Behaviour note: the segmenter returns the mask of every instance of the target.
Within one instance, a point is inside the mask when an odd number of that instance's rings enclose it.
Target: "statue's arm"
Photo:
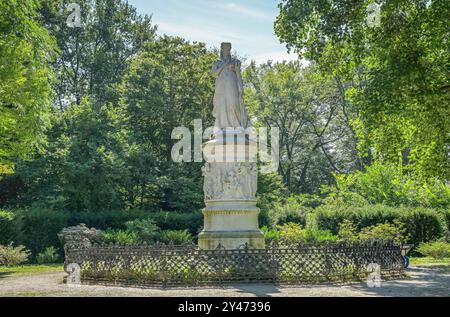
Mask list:
[[[217,77],[219,76],[221,72],[225,67],[227,64],[226,62],[219,60],[215,62],[214,63],[212,67],[212,73]]]

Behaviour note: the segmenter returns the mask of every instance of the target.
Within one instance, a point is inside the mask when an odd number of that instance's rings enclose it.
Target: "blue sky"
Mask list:
[[[219,47],[221,42],[232,42],[233,48],[239,55],[248,59],[252,59],[260,63],[270,59],[277,61],[297,59],[294,54],[288,54],[284,45],[280,44],[278,38],[274,35],[273,25],[278,12],[277,4],[279,0],[128,0],[130,4],[136,7],[140,13],[153,14],[153,22],[158,25],[158,32],[170,35],[177,35],[192,41],[205,42],[208,47]]]

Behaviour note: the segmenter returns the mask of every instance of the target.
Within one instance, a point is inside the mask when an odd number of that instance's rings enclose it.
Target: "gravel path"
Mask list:
[[[193,297],[206,297],[221,296],[228,297],[251,296],[292,296],[296,297],[311,296],[397,296],[450,296],[450,266],[422,266],[410,268],[407,273],[409,277],[399,280],[382,282],[381,287],[369,288],[366,284],[358,283],[344,286],[332,285],[308,286],[281,286],[261,284],[254,284],[236,285],[225,287],[195,288],[170,288],[166,289],[156,288],[137,288],[83,285],[66,285],[62,283],[65,272],[56,272],[14,276],[0,275],[0,296],[127,296],[170,296]]]

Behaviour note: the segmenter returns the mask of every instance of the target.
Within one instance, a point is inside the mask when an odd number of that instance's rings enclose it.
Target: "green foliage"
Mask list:
[[[171,149],[177,140],[172,139],[171,133],[174,127],[181,126],[191,127],[194,119],[202,119],[204,127],[212,125],[212,117],[207,105],[212,101],[214,80],[210,71],[211,65],[216,58],[215,54],[207,49],[203,43],[190,43],[180,38],[163,36],[157,40],[147,43],[132,61],[120,88],[122,98],[120,106],[126,114],[127,119],[126,123],[130,130],[129,140],[130,152],[127,163],[131,176],[125,189],[130,204],[136,208],[145,209],[156,208],[170,211],[181,210],[198,210],[202,204],[202,181],[199,163],[174,163],[171,158]]]
[[[288,190],[284,184],[281,176],[275,173],[261,173],[258,175],[257,196],[257,205],[260,209],[260,213],[259,220],[261,225],[271,225],[274,221],[270,218],[272,218],[272,210],[281,204],[285,202],[288,197]]]
[[[109,228],[118,229],[126,229],[126,223],[130,221],[148,218],[152,213],[136,210],[129,210],[125,211],[115,210],[111,210],[107,211],[85,212],[74,212],[70,213],[69,224],[71,226],[77,225],[81,223],[85,223],[87,227],[91,227],[102,230],[105,230]]]
[[[59,256],[58,251],[55,247],[51,246],[46,248],[36,256],[36,262],[39,264],[45,264],[54,263],[59,261]]]
[[[437,0],[426,1],[418,0],[371,1],[361,0],[350,1],[294,0],[283,0],[280,6],[280,13],[275,23],[275,31],[279,38],[300,55],[312,61],[325,73],[345,78],[344,97],[356,108],[358,116],[351,121],[358,139],[360,153],[366,155],[374,147],[376,155],[385,161],[396,162],[401,158],[405,166],[421,178],[426,179],[435,177],[442,180],[449,177],[448,153],[450,118],[448,103],[448,66],[450,57],[447,44],[448,32],[447,24],[449,8],[447,1]],[[379,23],[374,24],[368,23],[369,12],[374,4],[379,7]]]
[[[151,213],[147,216],[153,220],[158,227],[162,230],[182,230],[187,229],[193,236],[199,233],[203,225],[203,214],[199,211],[187,213],[189,212],[184,213],[171,211],[172,212],[160,211],[161,212]]]
[[[44,134],[48,121],[48,113],[52,99],[51,82],[52,74],[49,66],[56,54],[56,43],[39,21],[38,13],[40,1],[34,0],[13,0],[0,2],[0,31],[2,35],[0,39],[0,156],[0,174],[13,171],[13,159],[29,157],[34,150],[44,142]]]
[[[192,242],[192,236],[188,230],[162,230],[158,240],[163,243],[168,244],[180,245],[185,244]]]
[[[17,242],[24,245],[29,249],[34,256],[49,246],[54,246],[56,247],[60,245],[57,235],[68,224],[69,214],[66,212],[57,211],[42,209],[32,209],[28,210],[23,210],[17,211],[16,215],[18,220],[18,224],[20,228],[20,238]]]
[[[304,241],[305,235],[304,230],[303,230],[301,225],[294,223],[289,223],[276,227],[279,231],[279,237],[281,241],[288,243],[297,243],[303,241]]]
[[[330,230],[324,230],[312,228],[307,228],[305,229],[304,230],[304,238],[306,242],[318,242],[333,241],[337,241],[337,236],[333,234],[332,234]]]
[[[110,230],[103,231],[100,236],[101,241],[104,243],[110,244],[133,245],[138,244],[141,242],[137,233],[124,230],[114,229],[108,229]]]
[[[262,228],[266,241],[269,242],[274,240],[289,244],[295,243],[306,242],[313,242],[336,241],[337,237],[328,230],[321,230],[313,228],[309,228],[303,229],[301,225],[297,223],[287,223],[285,224],[276,226],[276,228],[272,228],[264,227]]]
[[[279,240],[280,236],[280,232],[277,229],[268,227],[269,226],[264,226],[260,228],[263,233],[265,241],[268,242]]]
[[[400,221],[394,220],[394,224],[387,223],[383,223],[363,228],[358,236],[359,240],[373,240],[390,241],[394,241],[398,243],[407,243],[409,236],[405,227]]]
[[[311,212],[311,209],[302,205],[302,204],[297,201],[293,199],[289,198],[285,204],[275,204],[272,208],[268,213],[271,227],[272,226],[280,225],[288,223],[297,223],[303,226],[306,226],[308,214]]]
[[[378,224],[395,224],[395,221],[399,221],[404,224],[406,231],[411,237],[407,240],[417,246],[420,243],[434,240],[444,236],[446,229],[446,225],[444,220],[439,212],[433,209],[400,207],[395,208],[383,205],[369,205],[361,207],[341,204],[342,205],[324,205],[316,209],[311,220],[311,226],[320,229],[329,230],[335,234],[338,234],[341,224],[346,220],[352,222],[357,229],[359,231],[366,227],[374,226]]]
[[[385,204],[391,206],[422,206],[430,208],[450,208],[450,187],[443,182],[436,180],[430,180],[425,182],[416,180],[409,175],[404,173],[401,167],[394,164],[387,163],[375,162],[372,166],[367,166],[365,170],[350,174],[346,174],[336,175],[336,188],[330,188],[330,197],[326,199],[329,203],[344,203],[354,205],[377,204]]]
[[[138,219],[138,220],[129,221],[125,223],[125,225],[128,231],[133,232],[137,234],[141,241],[146,241],[144,242],[150,243],[154,242],[158,237],[160,229],[155,223],[155,221],[151,219],[141,219],[143,220]]]
[[[435,241],[433,242],[423,243],[419,245],[417,249],[416,250],[421,254],[425,256],[430,256],[434,258],[435,259],[441,259],[445,258],[450,257],[450,243],[443,241]]]
[[[41,18],[51,34],[55,36],[60,52],[54,66],[57,80],[53,88],[57,97],[56,106],[62,110],[72,101],[79,105],[83,97],[88,96],[101,103],[115,101],[118,97],[117,84],[121,82],[123,75],[132,59],[145,43],[154,40],[156,28],[151,22],[151,16],[139,14],[136,9],[126,1],[120,0],[77,0],[81,13],[82,27],[67,27],[68,12],[60,8],[66,8],[70,1],[42,1]]]
[[[345,241],[354,242],[358,240],[357,229],[353,222],[347,219],[346,219],[339,225],[338,238],[341,240]]]
[[[19,233],[19,229],[15,220],[15,215],[13,212],[0,209],[0,244],[8,244],[15,241],[18,237]]]
[[[339,172],[353,169],[358,160],[356,146],[348,118],[352,114],[347,105],[343,102],[338,82],[330,76],[320,76],[315,66],[303,67],[299,61],[276,63],[268,62],[258,66],[253,62],[245,70],[243,75],[245,82],[245,102],[251,115],[255,118],[255,126],[259,126],[279,129],[279,163],[278,172],[282,177],[284,183],[291,193],[317,193],[321,185],[334,183],[332,172]]]
[[[27,261],[29,256],[29,251],[25,249],[25,247],[21,245],[14,247],[10,244],[11,245],[3,246],[5,245],[0,245],[0,265],[7,266],[14,266],[18,265]]]

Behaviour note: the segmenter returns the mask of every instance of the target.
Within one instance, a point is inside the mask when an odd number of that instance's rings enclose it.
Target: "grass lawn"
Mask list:
[[[16,275],[32,274],[47,273],[54,272],[63,271],[63,263],[58,263],[56,264],[30,264],[10,267],[0,266],[0,275],[9,275],[7,276]]]
[[[410,264],[413,265],[432,265],[436,264],[443,265],[449,265],[450,267],[450,258],[436,259],[435,259],[431,257],[410,257]]]

